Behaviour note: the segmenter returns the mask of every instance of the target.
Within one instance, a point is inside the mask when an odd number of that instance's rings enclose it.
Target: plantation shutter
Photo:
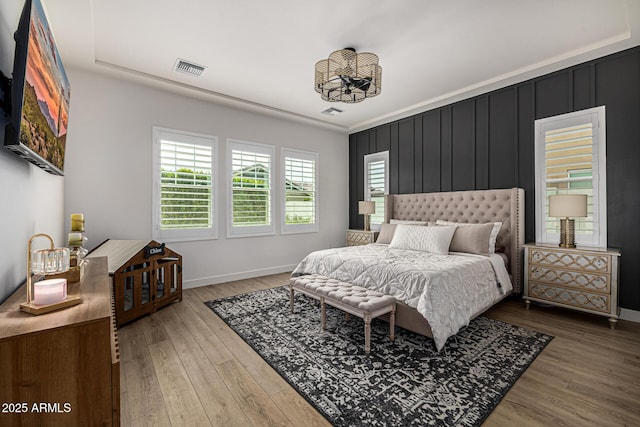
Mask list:
[[[152,204],[153,238],[157,240],[170,241],[184,241],[217,238],[216,186],[215,163],[217,156],[217,137],[157,127],[153,127],[153,181]]]
[[[231,221],[230,236],[274,234],[272,218],[272,189],[273,147],[254,143],[231,141],[230,145],[231,167]]]
[[[160,164],[161,168],[161,229],[207,228],[211,227],[212,221],[212,150],[210,146],[206,146],[163,140],[161,144]]]
[[[561,194],[578,194],[587,196],[587,218],[573,218],[575,222],[575,238],[578,245],[606,247],[606,146],[605,107],[601,106],[589,109],[536,120],[535,125],[535,167],[536,185],[535,189],[536,241],[542,243],[555,243],[559,242],[560,226],[560,218],[549,216],[549,196]]]
[[[375,213],[371,215],[370,220],[371,226],[375,225],[379,226],[384,220],[384,197],[388,192],[388,152],[383,152],[365,156],[366,173],[365,182],[366,187],[365,196],[365,200],[375,201]]]
[[[593,124],[589,122],[580,125],[545,131],[545,162],[546,196],[561,194],[587,194],[588,206],[588,218],[575,218],[575,234],[593,234],[593,170],[594,166],[593,157]],[[546,228],[548,232],[559,233],[559,222],[557,218],[548,216],[548,205],[546,211]]]
[[[284,192],[284,217],[282,227],[282,233],[308,232],[318,230],[316,214],[317,210],[317,192],[316,187],[318,154],[314,153],[283,149],[282,153]]]

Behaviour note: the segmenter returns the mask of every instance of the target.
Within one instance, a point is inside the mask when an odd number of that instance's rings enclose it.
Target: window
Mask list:
[[[365,200],[375,201],[375,213],[371,215],[370,220],[371,230],[379,230],[382,222],[384,222],[384,206],[385,200],[384,196],[388,193],[388,174],[389,152],[387,151],[366,155],[364,158],[365,180],[365,192],[364,190]]]
[[[547,243],[559,243],[560,218],[548,216],[548,196],[558,194],[586,194],[588,202],[587,218],[575,218],[575,241],[580,245],[607,247],[606,214],[606,179],[605,106],[594,108],[538,120],[535,123],[536,218],[536,241]]]
[[[215,200],[216,186],[214,163],[217,156],[217,141],[216,137],[168,129],[153,126],[153,213],[153,238],[166,241],[209,239],[217,238],[217,217]]]
[[[228,237],[236,237],[269,235],[276,234],[273,222],[273,179],[272,172],[273,166],[274,146],[233,140],[228,140],[228,153],[230,169],[229,215],[228,230]]]
[[[318,154],[314,153],[287,149],[282,149],[282,168],[283,172],[282,181],[282,200],[283,212],[281,228],[281,233],[286,234],[310,232],[315,232],[319,230],[317,214],[317,176]]]

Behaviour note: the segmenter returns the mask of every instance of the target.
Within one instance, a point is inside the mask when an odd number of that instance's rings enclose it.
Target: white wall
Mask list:
[[[51,175],[0,147],[0,302],[4,301],[16,288],[26,280],[26,255],[27,241],[35,233],[45,233],[51,235],[57,245],[65,245],[66,241],[63,237],[64,221],[63,216],[64,178]],[[23,2],[19,0],[1,1],[0,6],[0,68],[5,75],[10,76],[12,65],[7,58],[6,51],[12,52],[15,47],[13,40],[13,33],[16,29]],[[46,247],[48,243],[46,239],[37,239],[34,243],[34,248]],[[0,132],[4,133],[4,127],[0,127]]]
[[[168,247],[183,255],[183,286],[191,287],[291,270],[303,256],[313,250],[344,245],[346,228],[348,224],[348,134],[296,122],[238,110],[168,92],[155,88],[81,70],[68,70],[72,88],[65,174],[65,217],[74,212],[84,212],[89,249],[108,239],[151,240],[152,138],[152,125],[218,136],[219,158],[226,159],[226,139],[230,138],[276,145],[276,164],[279,168],[280,147],[285,147],[318,152],[320,157],[319,166],[320,233],[280,235],[278,219],[276,236],[226,239],[227,202],[226,165],[220,163],[218,204],[219,223],[219,239],[204,241],[169,243]],[[279,193],[277,191],[276,208],[280,212]]]

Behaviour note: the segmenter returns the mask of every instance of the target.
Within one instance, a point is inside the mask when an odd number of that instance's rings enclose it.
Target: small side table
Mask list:
[[[378,231],[370,231],[349,229],[346,233],[346,238],[347,246],[353,246],[364,245],[372,243],[375,243],[379,233]]]

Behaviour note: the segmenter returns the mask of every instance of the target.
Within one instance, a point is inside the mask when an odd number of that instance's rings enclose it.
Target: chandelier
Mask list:
[[[372,53],[356,53],[355,49],[348,47],[330,54],[328,59],[319,60],[315,66],[315,91],[320,93],[323,100],[334,102],[357,103],[380,94],[381,90],[381,77],[382,69],[378,64],[378,56]]]

